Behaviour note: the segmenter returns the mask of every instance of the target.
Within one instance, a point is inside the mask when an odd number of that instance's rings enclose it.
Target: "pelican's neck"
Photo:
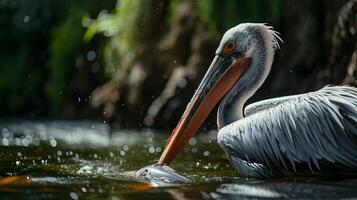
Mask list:
[[[268,38],[261,34],[257,34],[256,41],[256,45],[247,51],[251,55],[246,55],[246,57],[251,57],[252,59],[251,65],[241,78],[237,82],[224,98],[220,104],[218,110],[217,122],[219,129],[233,122],[243,118],[243,107],[245,103],[259,88],[263,83],[268,75],[272,64],[274,53],[273,45]]]

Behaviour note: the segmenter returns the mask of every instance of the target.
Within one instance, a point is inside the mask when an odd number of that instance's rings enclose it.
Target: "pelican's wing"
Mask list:
[[[252,104],[247,105],[244,109],[244,116],[246,117],[248,116],[256,113],[276,106],[285,102],[299,97],[301,95],[293,95],[289,96],[279,97],[276,98],[268,99],[252,103]]]
[[[252,115],[222,128],[218,134],[218,142],[231,158],[236,159],[241,159],[236,163],[248,162],[257,165],[263,165],[270,169],[282,167],[290,171],[305,170],[318,171],[335,170],[357,172],[357,89],[352,87],[340,86],[334,87],[326,87],[318,91],[304,94],[278,105]],[[235,166],[239,172],[241,166]]]

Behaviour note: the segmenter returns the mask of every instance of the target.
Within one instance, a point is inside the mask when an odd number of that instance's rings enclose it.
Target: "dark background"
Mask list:
[[[267,98],[316,90],[327,84],[342,84],[357,85],[357,41],[356,37],[357,25],[357,0],[236,0],[183,0],[116,0],[87,1],[73,0],[0,0],[0,118],[53,119],[98,119],[104,122],[132,128],[151,127],[163,129],[172,129],[181,115],[209,64],[224,32],[231,27],[244,22],[261,22],[272,26],[280,33],[284,42],[276,53],[271,73],[264,85],[250,101],[254,101]],[[215,115],[211,115],[206,127],[215,128]]]

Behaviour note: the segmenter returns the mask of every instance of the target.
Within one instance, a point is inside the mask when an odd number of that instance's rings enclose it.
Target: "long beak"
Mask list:
[[[203,79],[191,100],[187,106],[183,115],[173,131],[159,160],[159,164],[168,164],[175,159],[175,158],[184,148],[192,136],[196,133],[212,110],[229,91],[240,78],[250,65],[250,59],[242,57],[236,58],[232,57],[223,57],[219,55],[216,55]]]

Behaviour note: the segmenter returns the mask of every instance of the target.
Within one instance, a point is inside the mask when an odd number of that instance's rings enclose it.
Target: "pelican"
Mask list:
[[[327,86],[317,91],[303,94],[281,97],[260,101],[244,107],[245,102],[254,94],[263,83],[269,74],[273,61],[275,51],[279,46],[280,37],[271,27],[264,24],[250,23],[244,23],[229,29],[224,35],[216,51],[215,56],[204,77],[189,103],[182,117],[173,131],[161,156],[158,163],[168,165],[177,156],[200,127],[214,107],[219,104],[217,116],[218,132],[217,141],[226,153],[231,164],[239,174],[249,177],[265,177],[300,174],[323,174],[328,173],[357,174],[357,89],[349,86]]]

